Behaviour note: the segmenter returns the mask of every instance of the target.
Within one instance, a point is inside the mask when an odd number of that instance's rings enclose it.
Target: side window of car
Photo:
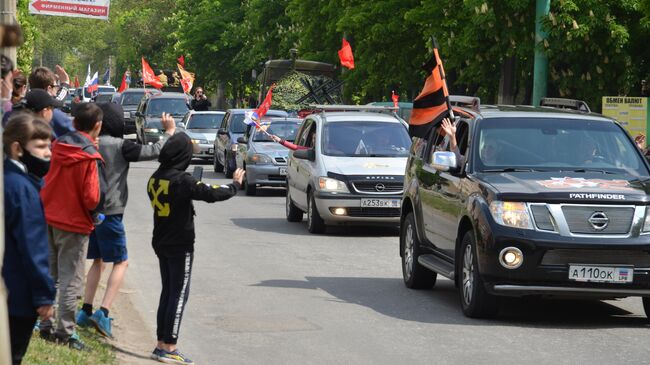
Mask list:
[[[230,113],[226,113],[222,121],[220,128],[226,130],[227,130],[227,123],[230,118],[231,114]]]
[[[304,123],[299,133],[299,135],[297,139],[296,140],[296,144],[297,144],[301,146],[306,146],[307,140],[307,136],[311,133],[309,133],[311,130],[314,124],[313,120],[309,119],[304,122]]]
[[[458,146],[459,152],[462,156],[467,156],[467,150],[469,138],[469,126],[466,120],[461,119],[457,125],[456,138]]]
[[[439,126],[431,132],[431,134],[427,140],[427,148],[424,149],[426,158],[425,159],[425,163],[431,163],[432,159],[433,153],[437,151],[445,151],[449,142],[441,128]]]

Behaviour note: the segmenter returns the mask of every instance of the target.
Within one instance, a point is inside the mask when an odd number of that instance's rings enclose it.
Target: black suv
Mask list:
[[[125,121],[124,134],[131,134],[136,133],[135,116],[138,106],[145,94],[145,89],[141,88],[129,88],[122,93],[119,102],[123,108]],[[160,91],[151,87],[150,89],[146,89],[146,92],[152,94],[160,94]]]
[[[160,139],[164,133],[161,123],[162,113],[170,113],[177,125],[189,110],[189,101],[187,96],[183,93],[163,92],[163,93],[152,95],[146,95],[141,100],[135,113],[136,138],[138,142],[143,144],[154,143]]]
[[[480,107],[475,103],[475,109],[457,108],[460,117],[456,122],[457,152],[449,151],[449,139],[435,127],[428,138],[414,138],[406,169],[401,218],[400,250],[404,282],[408,288],[432,288],[438,274],[456,281],[464,314],[470,317],[487,317],[498,313],[497,296],[549,295],[604,299],[641,296],[646,314],[650,316],[650,252],[649,165],[630,137],[618,123],[601,115],[543,107],[488,106]]]

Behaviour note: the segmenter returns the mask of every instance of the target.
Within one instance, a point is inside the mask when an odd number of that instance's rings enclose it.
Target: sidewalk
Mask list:
[[[146,364],[150,365],[158,363],[149,357],[155,343],[154,331],[148,327],[139,313],[134,306],[132,297],[137,292],[128,286],[128,280],[126,280],[121,288],[111,311],[111,317],[116,318],[113,322],[113,330],[114,340],[106,341],[113,346],[119,364],[135,364],[133,365]],[[106,285],[106,280],[111,267],[107,267],[102,278],[97,293],[96,300],[102,298]]]

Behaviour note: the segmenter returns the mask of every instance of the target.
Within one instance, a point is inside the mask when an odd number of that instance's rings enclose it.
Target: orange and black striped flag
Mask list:
[[[421,92],[414,100],[412,113],[409,122],[409,132],[411,136],[420,137],[426,137],[430,130],[444,118],[451,115],[451,106],[449,100],[449,93],[447,87],[443,65],[439,56],[437,43],[434,37],[433,42],[433,56],[421,67],[426,71],[430,73]]]

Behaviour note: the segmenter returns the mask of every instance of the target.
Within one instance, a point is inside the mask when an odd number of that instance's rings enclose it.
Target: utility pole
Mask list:
[[[543,28],[542,23],[542,19],[549,15],[550,9],[550,0],[536,0],[535,43],[534,70],[532,106],[539,106],[541,99],[547,95],[548,67],[548,58],[543,49],[544,45],[544,40],[548,38],[548,33]]]
[[[9,336],[7,298],[7,293],[3,278],[0,275],[0,364],[11,364],[11,350]],[[5,25],[11,25],[16,24],[16,0],[1,0],[0,17],[0,28],[2,28],[0,42],[5,38]],[[5,245],[4,238],[5,227],[4,226],[4,167],[3,165],[4,159],[0,157],[0,270],[1,272],[3,262]],[[0,50],[4,55],[11,59],[15,66],[17,57],[16,47],[7,47],[2,43]],[[3,151],[2,140],[0,137],[0,151]],[[0,134],[4,131],[0,125]],[[4,115],[4,111],[0,111],[0,115]]]

